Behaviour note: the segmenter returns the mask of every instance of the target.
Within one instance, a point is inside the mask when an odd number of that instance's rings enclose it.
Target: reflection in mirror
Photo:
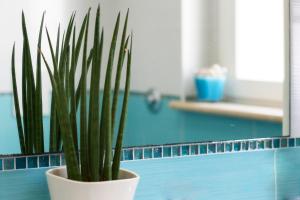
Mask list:
[[[116,13],[120,10],[124,18],[128,6],[131,10],[128,30],[132,30],[134,34],[131,93],[129,98],[128,115],[124,138],[124,147],[178,143],[261,138],[287,136],[289,132],[288,114],[289,50],[289,8],[288,1],[280,0],[166,0],[162,1],[128,0],[122,1],[106,0],[101,2],[102,14],[102,24],[105,28],[104,49],[108,49],[113,30]],[[85,11],[90,7],[96,7],[99,2],[77,0],[52,3],[53,0],[39,5],[37,0],[31,0],[27,3],[14,0],[5,2],[0,9],[0,25],[7,28],[2,32],[0,52],[2,56],[0,80],[0,121],[1,125],[0,136],[0,154],[21,153],[22,147],[19,138],[17,122],[18,113],[15,109],[16,100],[13,95],[13,80],[15,80],[20,108],[20,118],[24,127],[24,115],[22,91],[22,48],[23,40],[21,20],[21,11],[24,10],[32,59],[34,76],[36,81],[38,35],[43,11],[46,10],[41,46],[47,58],[51,58],[45,26],[46,25],[54,47],[56,46],[57,28],[60,22],[60,41],[62,41],[62,32],[66,30],[71,13],[76,9],[76,36],[78,38]],[[58,126],[54,127],[53,111],[51,107],[51,86],[46,69],[42,62],[41,67],[42,92],[43,102],[39,115],[43,122],[43,129],[39,132],[34,128],[35,132],[43,142],[41,146],[36,146],[32,151],[24,152],[29,154],[61,150],[61,143],[53,149],[53,134],[59,135]],[[11,51],[14,41],[16,45],[15,52],[15,79],[11,79]],[[76,88],[79,82],[82,62],[79,60],[75,78]],[[37,119],[29,118],[33,128],[39,127]],[[119,99],[123,99],[124,77],[121,81],[121,91]],[[105,73],[102,73],[100,86],[102,95]],[[108,52],[105,51],[103,63],[107,63]],[[8,13],[9,8],[15,6],[17,1],[19,6]],[[121,100],[120,100],[117,115],[121,110]],[[7,25],[7,17],[12,21]],[[120,40],[116,45],[119,49]]]

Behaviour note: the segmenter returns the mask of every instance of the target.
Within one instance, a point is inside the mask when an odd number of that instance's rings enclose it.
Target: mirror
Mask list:
[[[289,1],[283,0],[165,0],[122,0],[105,0],[101,2],[102,14],[102,24],[111,36],[116,14],[120,9],[124,17],[127,8],[130,8],[129,28],[134,34],[134,47],[131,91],[124,143],[125,147],[178,143],[277,137],[289,135],[289,45]],[[95,8],[99,2],[78,0],[73,1],[47,0],[42,1],[34,0],[5,0],[0,7],[0,26],[5,28],[0,34],[1,71],[0,76],[0,154],[11,154],[20,153],[20,149],[14,104],[12,93],[11,66],[10,68],[12,45],[16,43],[16,75],[19,91],[21,90],[22,33],[21,24],[21,11],[24,10],[28,29],[31,51],[36,52],[37,39],[42,13],[46,10],[45,23],[53,41],[56,37],[58,24],[61,23],[61,28],[65,30],[72,11],[77,10],[76,23],[80,27],[83,16],[90,6]],[[49,150],[50,127],[51,87],[46,69],[42,65],[44,137],[45,152]],[[50,56],[45,29],[42,44],[46,56]],[[110,38],[105,38],[104,46],[109,47]],[[102,78],[101,88],[103,86],[104,74]]]

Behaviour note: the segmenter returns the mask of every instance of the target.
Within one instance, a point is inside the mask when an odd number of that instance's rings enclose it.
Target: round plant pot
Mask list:
[[[51,200],[114,200],[133,200],[138,182],[139,182],[139,176],[136,174],[130,171],[122,169],[120,171],[120,177],[118,180],[99,182],[85,182],[75,181],[67,179],[67,172],[65,167],[58,167],[60,168],[49,169],[46,173]]]

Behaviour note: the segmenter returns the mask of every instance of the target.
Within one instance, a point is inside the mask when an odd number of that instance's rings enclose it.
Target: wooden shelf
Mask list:
[[[219,102],[215,103],[197,102],[172,101],[169,106],[174,109],[179,109],[177,110],[196,112],[214,114],[219,115],[236,117],[252,119],[277,122],[282,122],[283,116],[283,110],[279,108],[259,106],[247,105],[232,103]]]

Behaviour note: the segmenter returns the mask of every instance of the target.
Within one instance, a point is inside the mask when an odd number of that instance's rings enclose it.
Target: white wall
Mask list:
[[[108,54],[108,50],[114,25],[118,11],[122,10],[122,22],[124,20],[127,8],[130,8],[129,31],[133,30],[134,38],[132,86],[132,90],[137,91],[144,92],[151,88],[156,88],[164,94],[179,95],[181,90],[181,63],[182,58],[181,53],[181,0],[154,0],[150,1],[146,0],[105,0],[101,2],[102,18],[101,17],[102,24],[105,28],[105,47],[103,69],[106,67]],[[0,35],[0,65],[1,69],[0,78],[0,93],[12,93],[11,78],[11,52],[14,40],[16,43],[17,80],[20,87],[21,78],[22,33],[21,26],[21,9],[25,11],[27,22],[32,53],[36,52],[36,44],[41,17],[44,10],[47,11],[45,20],[54,44],[57,28],[59,22],[65,27],[73,10],[76,10],[78,28],[88,8],[92,6],[92,19],[94,19],[96,8],[99,2],[94,0],[66,0],[62,1],[58,0],[2,0],[0,10],[0,27],[6,27],[2,29]],[[50,87],[50,83],[44,66],[43,72],[44,113],[49,113]],[[46,37],[44,33],[43,47],[46,57],[50,58],[48,48]],[[92,33],[94,24],[90,23],[90,33]],[[33,60],[35,64],[35,53]],[[103,78],[106,73],[102,73]],[[19,94],[21,89],[19,86]],[[89,42],[91,45],[92,39]]]
[[[103,21],[105,28],[106,41],[105,45],[106,56],[108,50],[114,25],[118,11],[121,11],[123,23],[127,9],[130,8],[129,24],[128,31],[132,31],[134,35],[132,77],[132,90],[141,92],[145,92],[151,88],[155,88],[164,94],[179,95],[181,82],[181,0],[150,0],[107,0],[105,2],[107,7],[102,6],[104,10],[109,10],[109,18],[106,17]],[[106,62],[102,63],[106,66]],[[105,75],[103,72],[102,77]]]
[[[218,27],[219,31],[218,42],[219,43],[218,50],[218,57],[217,61],[222,65],[229,69],[227,84],[226,82],[225,94],[226,98],[232,101],[245,101],[245,103],[269,104],[277,105],[281,106],[283,99],[283,86],[281,83],[265,82],[258,82],[243,80],[239,80],[236,78],[235,57],[236,52],[235,45],[236,47],[235,38],[236,38],[235,33],[235,11],[235,0],[218,0],[218,8],[219,12],[218,20],[219,22]]]
[[[26,18],[27,26],[33,59],[34,65],[36,62],[37,41],[40,22],[43,13],[46,9],[45,24],[49,29],[51,35],[56,32],[56,28],[63,17],[63,6],[57,6],[62,1],[56,0],[2,0],[0,8],[0,24],[1,28],[0,37],[0,67],[1,71],[0,76],[1,83],[0,84],[0,93],[11,93],[12,89],[11,82],[11,52],[14,41],[16,45],[16,70],[19,89],[19,94],[21,91],[21,72],[22,50],[22,42],[21,11],[24,10]],[[50,84],[44,66],[42,71],[44,96],[44,110],[47,114],[49,106],[48,106],[50,98],[49,92]],[[47,49],[48,45],[45,36],[41,47],[47,56],[48,53]]]
[[[186,98],[187,96],[191,96],[195,94],[194,83],[194,76],[198,69],[209,66],[215,63],[217,58],[218,53],[217,48],[218,50],[218,31],[217,26],[218,24],[216,16],[218,16],[217,11],[217,0],[190,0],[186,1],[182,0],[182,76],[183,80],[182,91],[182,98]]]

